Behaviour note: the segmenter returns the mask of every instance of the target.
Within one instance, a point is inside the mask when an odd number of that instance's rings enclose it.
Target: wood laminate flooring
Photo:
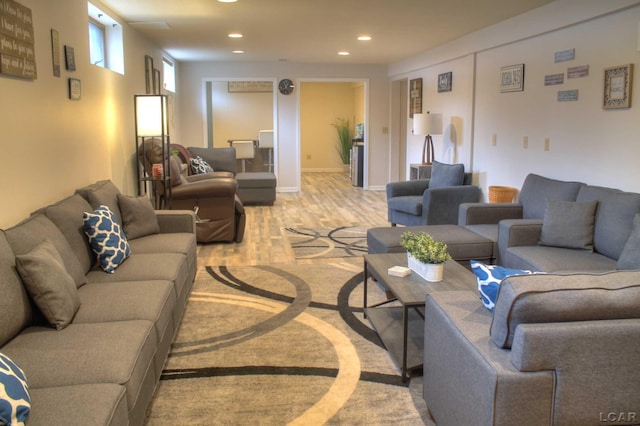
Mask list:
[[[327,260],[296,260],[282,229],[288,227],[331,228],[345,226],[358,226],[369,227],[390,226],[387,220],[386,196],[384,191],[366,191],[361,188],[353,186],[347,173],[309,172],[302,174],[301,191],[296,193],[277,193],[276,200],[273,206],[261,205],[245,205],[246,217],[245,235],[242,243],[214,243],[198,245],[198,261],[200,265],[218,266],[227,265],[257,265],[279,263],[304,263],[327,262]]]

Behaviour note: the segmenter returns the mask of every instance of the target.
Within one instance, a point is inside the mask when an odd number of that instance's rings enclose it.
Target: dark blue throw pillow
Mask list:
[[[22,370],[8,357],[0,352],[0,424],[9,425],[23,425],[27,419],[31,409],[31,401],[26,378]]]
[[[89,240],[91,247],[97,258],[101,268],[106,272],[110,273],[114,273],[116,268],[131,254],[130,246],[120,225],[111,211],[107,206],[102,205],[92,213],[85,212],[83,215],[84,225],[84,231]]]

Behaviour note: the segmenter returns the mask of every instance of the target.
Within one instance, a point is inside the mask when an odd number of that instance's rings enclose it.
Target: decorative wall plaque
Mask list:
[[[23,6],[13,0],[0,0],[0,74],[26,79],[37,79],[34,43],[34,33],[31,9]]]

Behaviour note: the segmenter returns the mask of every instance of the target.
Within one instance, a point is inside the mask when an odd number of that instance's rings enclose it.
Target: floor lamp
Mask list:
[[[415,113],[413,119],[413,135],[424,135],[425,137],[422,154],[422,165],[431,165],[434,160],[434,150],[433,141],[431,135],[442,135],[442,114],[436,113]]]

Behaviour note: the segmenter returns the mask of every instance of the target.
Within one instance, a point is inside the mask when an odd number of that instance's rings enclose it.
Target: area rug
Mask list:
[[[353,258],[339,263],[302,265],[205,267],[200,269],[179,331],[147,417],[147,425],[213,425],[323,425],[417,425],[430,424],[425,403],[421,396],[421,380],[412,379],[410,384],[402,383],[399,371],[362,314],[362,264]],[[374,285],[368,290],[371,303],[383,300],[384,293]]]
[[[285,233],[293,250],[296,259],[329,258],[334,258],[360,256],[367,252],[367,246],[366,237],[367,227],[349,226],[347,227],[325,228],[285,228]]]

